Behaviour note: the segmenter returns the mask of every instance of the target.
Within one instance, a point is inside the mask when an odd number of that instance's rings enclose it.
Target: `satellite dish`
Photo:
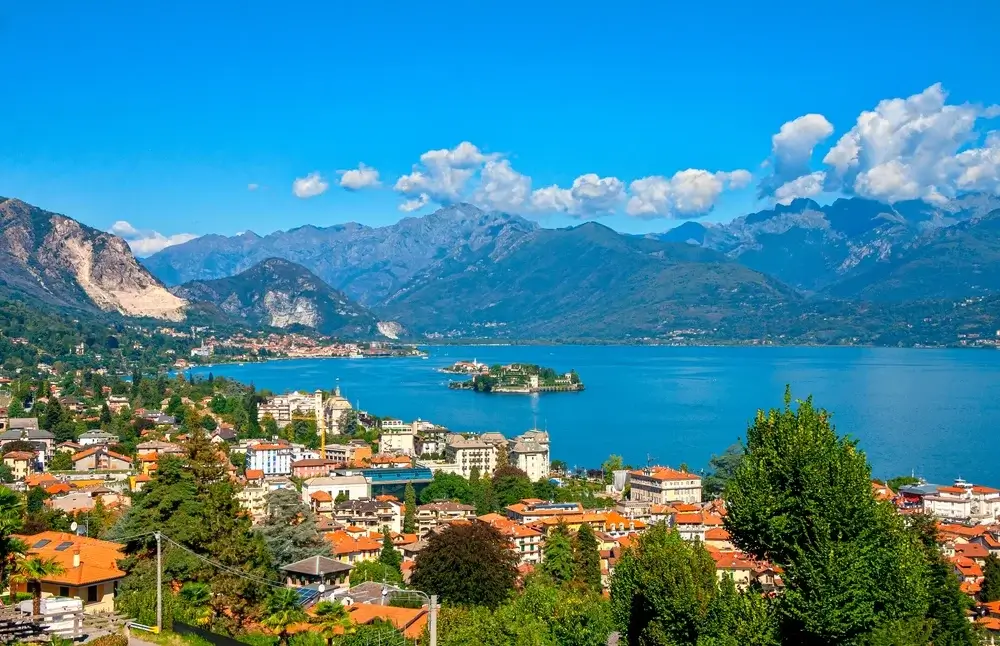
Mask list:
[[[326,591],[326,585],[321,583],[317,588],[319,593],[322,594]]]
[[[79,524],[75,521],[71,523],[70,527],[71,531],[75,533],[78,530]]]

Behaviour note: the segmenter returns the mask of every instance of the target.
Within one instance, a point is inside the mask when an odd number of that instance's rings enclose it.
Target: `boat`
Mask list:
[[[363,357],[365,356],[358,352],[353,352],[348,355],[348,358],[353,359],[358,359],[365,358]]]

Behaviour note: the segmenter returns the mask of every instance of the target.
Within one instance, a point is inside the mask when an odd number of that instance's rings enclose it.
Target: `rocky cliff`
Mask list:
[[[379,323],[370,311],[354,302],[341,292],[335,290],[306,268],[281,258],[270,258],[234,276],[212,280],[192,281],[171,289],[175,294],[189,301],[210,304],[227,316],[253,324],[284,328],[299,326],[316,330],[325,334],[351,336],[374,336],[381,333]],[[386,325],[386,329],[397,329]]]
[[[114,235],[88,227],[70,218],[43,210],[16,199],[0,198],[0,282],[12,289],[53,304],[80,309],[96,309],[138,317],[150,317],[175,321],[183,320],[186,301],[170,292],[142,266],[136,260],[125,241]]]

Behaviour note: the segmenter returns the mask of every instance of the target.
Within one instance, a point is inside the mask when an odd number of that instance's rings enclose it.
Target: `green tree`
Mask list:
[[[51,397],[46,405],[44,415],[39,421],[40,426],[47,430],[53,430],[63,419],[63,410],[57,398]]]
[[[873,495],[870,470],[865,456],[851,439],[838,437],[826,411],[814,408],[810,399],[792,406],[790,391],[786,391],[785,408],[759,412],[747,432],[746,454],[725,490],[728,512],[724,522],[736,546],[754,557],[782,566],[785,590],[778,608],[785,642],[862,644],[883,624],[899,621],[923,620],[928,600],[923,553],[915,540],[905,530],[902,517],[890,505],[877,502]]]
[[[574,554],[574,579],[591,590],[598,592],[602,589],[599,544],[593,530],[589,524],[583,523],[575,535],[573,548]]]
[[[52,471],[69,471],[74,469],[74,465],[71,452],[59,450],[55,452],[49,465],[49,469]]]
[[[980,601],[987,602],[1000,601],[1000,559],[991,553],[986,558],[983,570],[984,572],[984,578],[979,596]]]
[[[42,594],[41,581],[46,578],[64,573],[65,569],[54,557],[44,558],[35,556],[23,559],[19,562],[12,578],[26,583],[32,595],[33,603],[33,615],[41,615],[41,604]]]
[[[0,483],[12,483],[15,478],[12,470],[10,466],[5,463],[0,463]]]
[[[420,493],[420,499],[424,504],[442,500],[452,500],[467,504],[474,504],[474,496],[468,480],[456,474],[445,473],[440,471],[434,474],[433,479]]]
[[[514,504],[523,499],[530,498],[535,494],[533,485],[525,472],[513,466],[506,466],[497,469],[492,478],[492,488],[497,508],[501,509],[509,505]]]
[[[196,624],[202,625],[210,622],[212,615],[212,610],[210,606],[211,596],[211,587],[205,583],[189,582],[182,586],[179,595],[183,610],[189,620]]]
[[[721,496],[727,484],[732,478],[744,456],[744,448],[742,442],[736,442],[728,447],[721,455],[713,455],[709,462],[709,471],[703,480],[703,497],[707,500]]]
[[[616,625],[625,643],[646,646],[695,646],[701,638],[709,635],[710,614],[717,591],[715,568],[712,558],[700,543],[688,543],[675,531],[659,523],[647,530],[640,538],[636,547],[626,550],[616,565],[611,584],[611,606]]]
[[[623,458],[619,455],[611,454],[609,458],[602,463],[602,470],[605,484],[611,484],[613,477],[613,472],[623,468]]]
[[[267,601],[265,615],[262,624],[279,637],[279,644],[288,644],[288,630],[293,624],[306,621],[308,617],[299,605],[298,593],[293,588],[277,588],[271,594]]]
[[[22,528],[22,515],[24,511],[24,505],[20,496],[13,491],[5,487],[0,487],[0,590],[5,589],[9,581],[11,564],[27,551],[27,546],[14,535]]]
[[[574,559],[573,545],[567,528],[564,523],[560,523],[549,532],[544,542],[541,569],[553,582],[560,585],[567,583],[573,579],[576,567]]]
[[[425,548],[419,552],[411,579],[412,586],[428,593],[437,594],[444,602],[495,607],[501,604],[510,595],[517,577],[518,556],[510,549],[508,540],[496,529],[483,523],[449,525],[441,533],[430,536]]]
[[[926,617],[931,623],[931,642],[936,646],[973,646],[979,643],[966,616],[973,603],[960,589],[960,584],[951,564],[941,553],[936,520],[928,514],[916,514],[909,517],[909,530],[916,538],[924,553],[927,566],[928,587],[930,591],[930,599]],[[911,622],[919,627],[920,622]]]
[[[282,488],[270,492],[267,497],[267,515],[257,529],[263,537],[274,562],[278,566],[290,564],[315,555],[330,556],[330,544],[323,538],[318,530],[314,514],[303,502],[296,491]]]
[[[386,566],[400,572],[401,578],[401,569],[402,555],[394,547],[388,526],[383,526],[382,535],[382,545],[379,556],[379,562]]]
[[[372,581],[380,583],[384,582],[396,585],[402,584],[402,576],[399,568],[392,567],[388,566],[377,560],[370,560],[358,562],[350,573],[350,581],[353,586],[363,582]]]
[[[404,489],[404,515],[402,528],[404,533],[414,533],[416,530],[416,497],[415,490],[411,483],[407,482]]]
[[[313,615],[310,622],[320,626],[324,637],[330,638],[352,625],[347,610],[343,604],[331,601],[321,601],[313,608]],[[352,583],[355,574],[352,571]]]

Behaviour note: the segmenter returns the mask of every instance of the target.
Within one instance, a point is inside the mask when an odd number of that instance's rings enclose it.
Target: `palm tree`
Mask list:
[[[310,621],[315,624],[320,626],[323,635],[328,638],[334,637],[337,633],[338,628],[346,629],[351,623],[347,610],[341,603],[326,600],[317,604],[314,609],[314,616]]]
[[[23,502],[21,496],[6,487],[0,487],[0,591],[7,586],[10,571],[17,559],[27,551],[27,546],[19,539],[14,537],[13,533],[21,529],[23,510]]]
[[[295,623],[306,621],[308,618],[299,605],[300,601],[297,591],[291,588],[282,588],[275,591],[268,600],[265,619],[261,623],[278,636],[280,644],[288,644],[288,628]]]
[[[196,582],[191,582],[184,584],[180,591],[180,596],[195,623],[200,624],[204,624],[208,623],[211,617],[212,611],[209,605],[212,598],[211,590],[208,584]]]
[[[44,558],[36,556],[22,559],[17,564],[15,573],[12,577],[13,580],[26,582],[33,596],[33,616],[41,615],[41,581],[46,578],[64,573],[66,569],[54,558]]]

